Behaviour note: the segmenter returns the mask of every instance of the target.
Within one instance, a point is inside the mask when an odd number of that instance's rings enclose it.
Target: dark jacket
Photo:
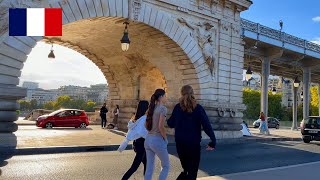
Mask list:
[[[193,145],[193,144],[196,145],[200,143],[202,138],[201,133],[201,126],[206,133],[210,138],[212,142],[210,146],[215,147],[216,145],[216,139],[212,127],[210,123],[207,115],[204,109],[201,105],[198,104],[194,110],[194,111],[190,113],[182,111],[180,104],[177,104],[174,109],[171,116],[167,121],[167,123],[170,128],[175,128],[175,140],[177,143],[181,143]]]
[[[100,110],[100,116],[102,117],[106,117],[106,112],[107,114],[108,110],[107,108],[103,106]]]

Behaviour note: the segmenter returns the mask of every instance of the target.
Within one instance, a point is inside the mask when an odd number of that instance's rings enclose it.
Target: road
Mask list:
[[[133,159],[134,152],[130,151],[126,151],[122,153],[114,152],[93,152],[81,153],[59,154],[36,155],[26,156],[15,156],[8,160],[6,166],[2,167],[2,175],[0,179],[21,179],[25,180],[30,179],[34,180],[39,179],[74,179],[115,180],[120,179],[123,174],[129,167]],[[320,161],[320,143],[305,144],[300,142],[277,142],[273,143],[256,143],[232,145],[224,145],[218,146],[216,151],[210,152],[203,150],[198,177],[221,175],[235,173],[279,167]],[[175,147],[170,147],[171,170],[168,179],[175,179],[181,170],[179,160],[176,156]],[[132,179],[142,179],[142,165]],[[156,174],[158,174],[160,165],[158,161]],[[296,179],[294,177],[289,177],[283,177],[284,178]],[[318,176],[320,178],[317,174],[313,174],[313,177]],[[308,177],[307,173],[304,177]]]

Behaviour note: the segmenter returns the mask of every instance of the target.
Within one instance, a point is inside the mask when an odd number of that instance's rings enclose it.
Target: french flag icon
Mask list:
[[[9,8],[9,36],[62,36],[62,8]]]

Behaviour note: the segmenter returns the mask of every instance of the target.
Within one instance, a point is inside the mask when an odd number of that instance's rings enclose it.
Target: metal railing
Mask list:
[[[306,50],[310,50],[315,52],[320,53],[320,45],[297,37],[280,31],[275,29],[270,28],[266,26],[261,25],[261,24],[250,21],[245,19],[241,19],[241,26],[242,30],[246,30],[249,31],[262,35],[287,43],[300,47],[304,48]]]

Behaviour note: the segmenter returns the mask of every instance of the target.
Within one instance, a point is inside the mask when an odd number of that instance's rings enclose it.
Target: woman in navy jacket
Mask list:
[[[177,151],[182,167],[184,171],[179,175],[178,179],[196,180],[200,161],[200,154],[201,148],[200,144],[201,140],[201,135],[202,127],[206,134],[210,137],[211,141],[208,146],[206,150],[213,150],[216,144],[216,140],[215,135],[212,128],[207,115],[203,107],[197,103],[195,99],[193,90],[191,86],[187,85],[182,87],[181,94],[180,103],[176,105],[173,111],[171,116],[167,122],[168,126],[175,129],[175,138]]]

